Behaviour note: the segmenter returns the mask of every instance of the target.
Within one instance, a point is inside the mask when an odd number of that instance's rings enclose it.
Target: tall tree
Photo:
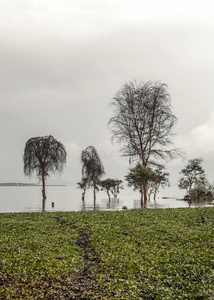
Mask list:
[[[113,114],[109,121],[112,132],[112,139],[121,145],[121,151],[123,156],[127,156],[130,160],[137,159],[141,161],[144,167],[160,164],[160,161],[176,158],[180,154],[180,150],[176,148],[169,148],[173,145],[171,139],[173,134],[172,129],[176,122],[176,118],[171,109],[171,99],[167,89],[167,85],[159,82],[152,82],[150,81],[146,83],[133,81],[125,84],[112,100]],[[144,198],[147,199],[147,188],[145,183],[144,188]]]
[[[130,186],[133,186],[134,190],[138,190],[140,192],[141,196],[141,207],[146,207],[147,201],[147,197],[146,199],[142,196],[144,196],[144,186],[148,184],[150,182],[152,182],[156,180],[156,174],[151,168],[143,166],[142,164],[138,162],[136,166],[133,168],[131,168],[129,173],[125,177],[125,178],[128,182],[129,187]]]
[[[98,183],[104,173],[104,168],[100,158],[96,150],[93,146],[89,146],[84,150],[83,150],[81,155],[82,169],[82,177],[87,179],[88,183],[92,185],[93,189],[94,197],[94,202],[96,199],[96,191],[98,188]]]
[[[50,175],[50,173],[55,173],[59,172],[61,173],[63,169],[66,162],[66,151],[64,145],[55,139],[53,136],[49,135],[50,136],[36,137],[32,138],[27,141],[25,146],[23,159],[24,163],[24,174],[27,176],[31,176],[34,172],[39,179],[42,180],[42,193],[43,197],[42,206],[42,210],[44,213],[45,209],[46,192],[45,189],[45,181],[46,177]]]
[[[198,184],[203,184],[204,186],[205,178],[205,173],[203,168],[201,164],[202,164],[203,160],[202,158],[194,158],[196,159],[192,159],[188,160],[188,164],[182,169],[180,173],[183,177],[180,178],[179,183],[179,188],[187,190],[189,197],[190,201],[191,199],[192,189],[194,188],[198,189],[196,188],[200,185]]]

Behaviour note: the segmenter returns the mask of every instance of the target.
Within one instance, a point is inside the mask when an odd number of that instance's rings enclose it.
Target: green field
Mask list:
[[[159,209],[129,210],[110,212],[58,212],[36,213],[0,213],[0,299],[214,299],[214,208],[183,208],[181,209]]]

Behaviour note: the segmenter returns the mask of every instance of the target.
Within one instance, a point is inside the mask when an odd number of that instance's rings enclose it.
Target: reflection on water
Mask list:
[[[135,208],[136,209],[141,207],[140,198],[140,194],[137,192],[133,192],[131,189],[127,188],[121,191],[118,198],[112,198],[110,202],[109,200],[104,192],[98,192],[96,202],[94,205],[93,194],[91,190],[87,191],[84,203],[81,199],[81,192],[76,187],[66,186],[47,186],[47,190],[46,211],[77,211],[84,210],[82,211],[105,210],[121,210],[125,206],[129,209]],[[37,212],[42,211],[42,196],[41,187],[35,186],[19,186],[13,187],[0,187],[0,212],[30,212],[32,211]],[[188,201],[177,200],[177,197],[181,199],[180,191],[175,189],[169,189],[159,193],[156,201],[152,200],[147,202],[147,208],[166,208],[189,207]],[[205,203],[203,202],[192,203],[191,207],[202,206],[214,206],[214,201]],[[52,203],[54,203],[54,207],[52,207]]]
[[[80,210],[86,211],[108,210],[116,210],[121,209],[120,204],[124,201],[120,201],[120,199],[118,198],[112,198],[109,202],[109,199],[101,199],[95,202],[95,204],[93,201],[93,203],[89,201],[82,201],[82,205]]]

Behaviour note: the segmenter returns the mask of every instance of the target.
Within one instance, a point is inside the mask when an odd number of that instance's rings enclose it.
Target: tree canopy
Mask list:
[[[205,173],[203,168],[201,164],[202,164],[203,160],[202,158],[194,158],[196,159],[192,159],[188,160],[188,164],[182,169],[180,173],[183,177],[180,178],[179,183],[179,188],[184,189],[188,191],[189,197],[191,197],[192,189],[201,184],[204,184],[205,180]]]
[[[157,177],[156,174],[151,168],[143,166],[139,161],[135,167],[130,169],[129,173],[125,177],[125,178],[127,181],[129,186],[131,186],[135,189],[133,190],[138,190],[141,194],[141,207],[146,206],[146,201],[145,197],[143,202],[144,188],[144,186],[148,184],[149,182],[153,182],[155,181]]]
[[[176,122],[176,118],[172,111],[171,104],[171,99],[167,89],[167,85],[159,82],[145,82],[147,83],[133,81],[125,84],[112,100],[113,114],[109,121],[112,132],[112,139],[120,144],[122,154],[132,159],[136,158],[141,160],[144,166],[151,165],[157,165],[160,160],[165,160],[174,158],[181,152],[176,148],[169,148],[172,144],[171,138],[173,134],[172,130]]]
[[[158,166],[154,171],[156,175],[153,181],[150,181],[148,184],[148,188],[149,200],[152,193],[153,195],[154,193],[154,200],[156,200],[156,196],[158,191],[160,187],[165,188],[163,187],[169,186],[169,173],[165,171],[165,170],[164,166]]]
[[[115,197],[117,197],[117,193],[118,194],[120,189],[123,189],[122,182],[122,180],[115,179],[109,178],[102,180],[98,183],[101,188],[101,190],[105,190],[107,193],[110,202],[111,196],[110,198],[110,193]]]

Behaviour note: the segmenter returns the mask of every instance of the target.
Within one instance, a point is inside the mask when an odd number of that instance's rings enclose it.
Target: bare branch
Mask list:
[[[113,109],[113,115],[110,119],[108,125],[110,126],[112,133],[112,140],[120,144],[122,155],[127,156],[133,159],[137,158],[141,160],[144,166],[155,160],[159,163],[158,160],[168,160],[182,155],[182,152],[177,148],[172,149],[168,148],[172,145],[171,139],[174,134],[172,130],[177,120],[171,109],[171,99],[167,89],[167,85],[159,82],[152,82],[150,81],[146,83],[133,81],[125,84],[112,100],[111,105]]]

